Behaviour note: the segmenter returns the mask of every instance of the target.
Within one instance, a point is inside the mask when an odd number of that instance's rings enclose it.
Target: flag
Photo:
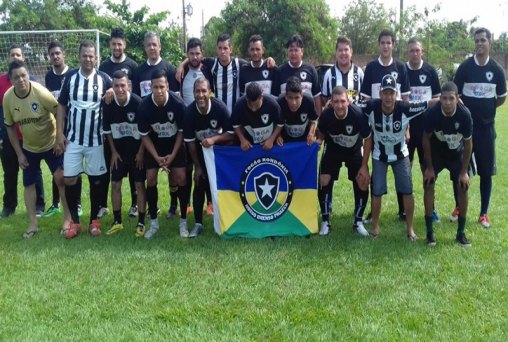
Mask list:
[[[303,143],[286,143],[283,147],[275,146],[269,151],[264,151],[260,145],[255,145],[247,152],[236,146],[214,146],[203,149],[211,190],[214,209],[214,227],[217,234],[224,238],[240,236],[245,237],[260,238],[270,236],[305,236],[318,231],[317,203],[317,163],[318,145],[314,143],[310,147]]]

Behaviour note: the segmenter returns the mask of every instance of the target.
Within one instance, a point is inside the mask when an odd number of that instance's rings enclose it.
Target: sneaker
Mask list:
[[[405,222],[406,220],[406,213],[404,212],[400,212],[399,211],[398,216],[399,221]]]
[[[369,232],[365,229],[363,222],[359,221],[353,224],[353,230],[355,230],[359,235],[364,236],[369,236]]]
[[[179,225],[179,227],[180,237],[184,237],[185,238],[189,237],[189,232],[187,228],[187,222],[185,221],[181,221]]]
[[[132,205],[134,206],[131,206],[128,213],[129,217],[137,217],[138,215],[138,209],[137,205]]]
[[[77,223],[75,223],[71,221],[70,224],[69,229],[65,231],[65,237],[68,239],[74,238],[75,237],[81,232],[82,228],[81,224]]]
[[[35,215],[37,218],[41,218],[44,214],[44,210],[38,209],[36,209],[35,214]]]
[[[449,217],[450,222],[454,222],[458,221],[459,212],[459,208],[457,206],[453,211],[451,215]]]
[[[78,213],[78,217],[81,217],[83,214],[83,210],[81,204],[78,204],[77,209]]]
[[[46,212],[42,217],[44,218],[48,218],[58,214],[61,212],[61,208],[57,205],[58,206],[53,205],[51,206],[50,206]]]
[[[148,231],[144,234],[144,238],[146,239],[150,239],[158,232],[159,228],[159,224],[157,219],[153,220],[151,220],[150,227]]]
[[[438,213],[434,210],[433,209],[432,216],[432,221],[435,223],[440,223],[440,219]]]
[[[427,245],[432,247],[435,246],[436,246],[436,241],[433,232],[429,232],[426,237],[427,243]]]
[[[166,218],[170,219],[176,217],[178,215],[178,211],[177,207],[173,206],[171,206],[168,211],[167,216],[166,214]]]
[[[206,214],[209,215],[214,215],[214,211],[212,202],[209,202],[207,205],[206,210]]]
[[[103,218],[101,217],[105,216],[109,214],[109,209],[106,207],[100,207],[99,211],[97,215],[98,218]]]
[[[4,207],[2,211],[1,216],[2,218],[6,218],[14,214],[15,212],[15,210],[14,209],[10,209],[6,207]]]
[[[327,221],[323,221],[320,228],[319,235],[326,236],[324,235],[329,235],[331,228],[331,226],[329,222]]]
[[[196,223],[191,231],[188,235],[189,238],[194,238],[198,236],[198,235],[202,233],[203,229],[203,225],[198,223]]]
[[[486,229],[489,228],[490,228],[490,220],[487,214],[484,214],[480,216],[478,221],[481,226]]]
[[[370,224],[372,221],[372,215],[370,212],[365,218],[363,221],[364,224]]]
[[[88,228],[88,233],[92,235],[93,236],[100,236],[101,234],[100,225],[100,221],[96,220],[92,220]]]
[[[466,237],[467,236],[463,233],[457,235],[456,240],[461,246],[466,247],[471,247],[471,244]]]
[[[136,229],[135,236],[138,237],[143,237],[145,234],[145,226],[141,223],[138,222]]]
[[[124,229],[122,223],[120,223],[114,222],[110,229],[106,232],[106,235],[111,235],[116,233]]]

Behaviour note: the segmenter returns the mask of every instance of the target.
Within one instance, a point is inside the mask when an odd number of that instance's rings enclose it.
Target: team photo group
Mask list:
[[[480,28],[474,32],[475,51],[457,69],[453,80],[441,84],[436,68],[424,61],[424,44],[416,37],[404,42],[407,61],[403,62],[392,57],[396,40],[392,31],[384,30],[378,36],[379,56],[365,66],[355,65],[353,54],[354,42],[343,36],[336,39],[334,64],[320,78],[314,66],[304,61],[304,42],[299,35],[290,36],[286,44],[287,61],[276,61],[265,54],[262,36],[252,35],[248,41],[249,61],[234,56],[230,35],[224,34],[217,38],[215,57],[204,57],[202,42],[196,38],[189,39],[186,48],[187,58],[177,67],[162,59],[160,38],[156,32],[145,32],[144,39],[145,61],[139,64],[130,58],[123,30],[115,27],[111,32],[109,44],[111,56],[99,64],[95,42],[83,40],[79,46],[78,67],[73,69],[65,63],[65,46],[59,41],[48,42],[49,67],[43,87],[31,74],[20,44],[10,47],[8,72],[0,76],[0,92],[3,116],[1,159],[4,173],[3,218],[13,215],[17,206],[17,177],[21,168],[25,204],[29,222],[23,237],[28,240],[39,232],[38,218],[62,215],[61,235],[69,240],[78,236],[83,228],[92,236],[117,234],[123,230],[122,202],[130,197],[130,209],[123,214],[137,219],[134,236],[151,240],[160,230],[158,215],[179,219],[179,236],[193,239],[204,231],[204,214],[212,215],[216,234],[221,235],[228,228],[218,228],[230,223],[244,224],[244,213],[261,222],[264,236],[330,234],[332,227],[330,217],[336,201],[348,203],[352,210],[352,232],[365,237],[376,238],[381,234],[380,221],[383,195],[388,194],[387,173],[392,168],[398,205],[398,219],[406,224],[406,235],[410,242],[418,239],[413,226],[415,206],[413,175],[419,167],[422,179],[426,242],[430,247],[436,245],[433,225],[441,219],[435,208],[435,185],[440,172],[448,169],[451,185],[441,180],[440,185],[453,187],[455,206],[441,218],[457,222],[455,240],[463,247],[472,246],[465,233],[470,177],[477,175],[479,179],[480,203],[474,203],[470,217],[485,229],[491,226],[488,212],[492,189],[492,178],[496,173],[495,144],[495,110],[504,103],[507,93],[504,70],[489,56],[493,37],[488,29]],[[230,189],[221,175],[235,173],[239,159],[252,153],[258,153],[247,168],[259,170],[256,176],[242,175],[242,169]],[[44,206],[42,160],[53,176],[52,203],[48,210]],[[344,165],[354,196],[333,195],[335,183]],[[89,219],[87,224],[82,223],[82,173],[88,177]],[[290,228],[302,216],[309,230],[293,234]],[[295,170],[272,155],[275,151],[294,159]],[[109,213],[108,198],[112,209],[112,225],[101,228],[101,218]],[[290,227],[281,233],[270,228],[282,223],[283,214]],[[158,186],[160,171],[167,175],[169,188]],[[159,192],[169,193],[170,204],[159,200]],[[260,168],[256,160],[268,161],[269,169]],[[129,183],[128,192],[121,189],[124,178]],[[302,215],[302,210],[311,212],[315,217]],[[300,172],[301,166],[311,166],[310,170]],[[252,236],[239,229],[239,236]],[[311,162],[305,162],[305,153],[309,153]],[[193,212],[193,223],[187,218]],[[321,220],[317,216],[318,202]]]

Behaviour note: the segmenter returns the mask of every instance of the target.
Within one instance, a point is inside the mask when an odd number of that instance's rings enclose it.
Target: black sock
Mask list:
[[[142,224],[144,226],[145,221],[145,217],[146,213],[144,212],[139,212],[138,210],[138,224]]]
[[[189,201],[189,195],[184,186],[183,187],[179,187],[178,196],[179,203],[180,205],[180,215],[181,219],[186,219],[187,212],[187,208]]]
[[[158,191],[157,186],[148,186],[146,190],[146,196],[148,207],[149,215],[152,220],[157,218],[157,207]]]
[[[427,234],[432,233],[433,231],[433,222],[432,215],[430,216],[425,216],[425,221]]]
[[[103,199],[104,187],[103,183],[105,179],[104,174],[99,176],[88,176],[89,180],[90,196],[90,204],[91,202],[90,211],[90,224],[93,220],[97,220],[97,217],[101,203]]]
[[[122,222],[121,214],[121,210],[113,210],[114,220],[115,223],[121,224]]]
[[[319,188],[318,193],[319,205],[320,205],[322,220],[325,221],[329,221],[329,215],[328,198],[330,190],[330,182],[328,185]]]
[[[405,211],[403,199],[403,194],[399,192],[397,192],[398,211],[399,214],[404,213],[405,213]]]
[[[195,184],[193,194],[193,202],[194,212],[195,222],[198,223],[202,223],[203,221],[203,210],[202,210],[205,199],[205,195],[206,191],[205,190],[202,183],[206,181],[202,179],[201,179],[199,185]]]
[[[462,216],[461,217],[459,213],[458,222],[457,236],[458,235],[464,234],[466,221],[466,218]]]
[[[66,185],[65,188],[65,194],[72,220],[75,223],[79,223],[79,219],[77,207],[78,203],[78,199],[80,196],[80,187],[77,183],[73,185]]]
[[[173,208],[177,208],[178,204],[178,195],[179,187],[177,186],[170,186],[170,207]]]

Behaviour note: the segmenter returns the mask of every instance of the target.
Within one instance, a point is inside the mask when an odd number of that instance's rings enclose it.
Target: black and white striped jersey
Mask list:
[[[324,76],[323,81],[321,93],[325,98],[331,98],[333,89],[337,86],[342,86],[347,89],[347,94],[350,100],[355,103],[360,100],[360,94],[361,84],[363,83],[364,75],[363,70],[354,64],[352,64],[351,67],[347,73],[342,73],[340,69],[335,65],[331,68],[327,70]]]

